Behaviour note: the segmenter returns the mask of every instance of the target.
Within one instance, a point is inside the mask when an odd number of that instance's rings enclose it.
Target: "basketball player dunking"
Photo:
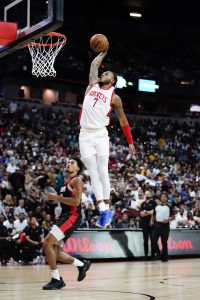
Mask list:
[[[83,184],[82,180],[77,175],[82,171],[83,165],[79,158],[70,159],[67,165],[67,171],[70,177],[65,181],[65,185],[60,189],[60,195],[52,194],[53,193],[48,194],[48,200],[59,201],[62,208],[62,212],[59,220],[57,224],[53,226],[49,234],[45,238],[43,246],[44,252],[51,270],[52,278],[50,282],[43,286],[43,290],[51,290],[60,289],[65,286],[65,284],[62,278],[59,274],[56,263],[57,260],[63,262],[67,264],[71,264],[78,268],[79,273],[77,281],[81,281],[85,278],[87,270],[90,268],[90,262],[85,260],[81,261],[77,259],[72,257],[66,253],[62,251],[62,248],[58,244],[58,242],[66,241],[70,237],[74,230],[78,228],[81,222],[81,205],[80,205],[82,193]]]
[[[114,87],[117,81],[117,77],[116,74],[110,71],[105,72],[98,78],[98,69],[107,53],[108,49],[106,51],[102,52],[92,61],[90,69],[89,80],[89,84],[86,90],[82,110],[80,116],[80,124],[81,128],[79,138],[79,143],[81,158],[89,172],[92,188],[99,206],[100,216],[95,225],[102,228],[108,227],[112,220],[113,214],[109,209],[110,193],[110,183],[108,170],[109,150],[109,140],[107,128],[105,127],[109,125],[109,115],[113,108],[114,109],[118,117],[121,127],[129,145],[129,151],[132,158],[135,152],[132,136],[129,125],[123,109],[121,98],[114,92],[115,88]]]

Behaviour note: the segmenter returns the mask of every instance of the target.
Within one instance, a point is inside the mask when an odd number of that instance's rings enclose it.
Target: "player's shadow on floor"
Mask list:
[[[130,249],[129,250],[128,243],[128,238],[125,232],[126,231],[116,231],[110,230],[109,234],[110,234],[113,240],[116,240],[121,248],[121,249],[125,255],[125,257],[134,257],[134,255]]]

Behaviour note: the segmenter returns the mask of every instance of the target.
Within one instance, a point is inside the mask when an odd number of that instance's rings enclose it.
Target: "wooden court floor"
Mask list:
[[[184,300],[188,299],[195,300],[200,300],[200,259],[192,259],[176,259],[171,260],[167,263],[161,263],[160,261],[150,262],[142,262],[138,261],[93,263],[85,279],[81,282],[76,282],[77,274],[77,269],[70,265],[59,265],[60,273],[66,283],[66,287],[60,290],[52,291],[44,291],[41,289],[42,285],[48,282],[50,278],[48,265],[26,266],[12,266],[0,267],[0,300],[31,300],[35,299],[62,300],[66,299],[73,300],[81,299],[82,300],[130,300],[128,299],[141,300],[153,299],[160,300],[164,299],[177,300]]]

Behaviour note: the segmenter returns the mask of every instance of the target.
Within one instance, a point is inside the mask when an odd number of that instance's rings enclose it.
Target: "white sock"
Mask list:
[[[107,209],[106,206],[105,202],[100,202],[98,205],[100,211],[105,211]]]
[[[81,261],[75,258],[73,264],[71,264],[77,267],[80,267],[84,265],[85,264]]]
[[[109,204],[105,204],[106,210],[109,210]]]
[[[60,277],[58,269],[54,270],[51,270],[52,278],[59,280],[60,280]]]

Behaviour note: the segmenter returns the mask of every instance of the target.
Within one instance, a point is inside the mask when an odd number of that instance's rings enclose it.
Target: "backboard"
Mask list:
[[[55,30],[62,26],[64,19],[64,0],[4,0],[0,0],[0,21],[12,22],[17,23],[18,28],[16,41],[12,42],[8,45],[4,46],[0,44],[0,57],[7,55],[19,49],[31,41],[37,39],[44,34]]]

